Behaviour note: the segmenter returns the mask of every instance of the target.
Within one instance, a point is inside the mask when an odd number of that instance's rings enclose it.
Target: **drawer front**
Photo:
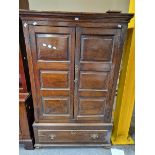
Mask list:
[[[38,130],[38,139],[39,143],[51,143],[49,144],[56,143],[108,143],[109,135],[107,130]]]

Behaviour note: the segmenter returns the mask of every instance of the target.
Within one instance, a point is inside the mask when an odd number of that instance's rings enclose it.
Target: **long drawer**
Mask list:
[[[38,139],[40,143],[89,143],[104,143],[108,140],[106,138],[108,134],[108,132],[103,130],[85,130],[61,130],[57,131],[51,130],[39,130],[38,133]]]
[[[42,125],[39,125],[39,122],[38,124],[34,126],[35,136],[35,138],[36,146],[37,144],[41,146],[42,145],[46,146],[46,145],[65,144],[69,145],[80,144],[110,144],[110,141],[111,129],[108,128],[110,127],[98,126],[86,126],[81,125],[77,126],[73,125],[67,126],[68,125],[63,126],[64,124],[56,126],[52,125],[46,125],[46,123]]]

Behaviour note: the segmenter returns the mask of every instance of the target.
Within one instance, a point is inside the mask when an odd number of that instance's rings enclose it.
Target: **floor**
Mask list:
[[[97,148],[84,148],[86,147],[82,148],[49,148],[30,150],[25,150],[23,146],[21,145],[20,144],[19,151],[19,155],[115,155],[111,153],[111,149]],[[126,145],[122,146],[115,146],[111,148],[115,148],[119,149],[124,150],[124,155],[135,155],[135,146],[133,145]],[[119,154],[115,154],[117,155]]]

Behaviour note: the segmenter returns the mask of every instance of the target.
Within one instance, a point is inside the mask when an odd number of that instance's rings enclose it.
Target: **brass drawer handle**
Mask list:
[[[118,28],[122,28],[122,25],[118,24]]]
[[[33,22],[34,27],[36,24],[37,26],[37,22]]]
[[[52,134],[49,136],[51,140],[54,140],[56,136],[57,135]]]
[[[24,27],[26,28],[28,24],[26,23],[24,23]]]
[[[94,140],[99,138],[99,135],[97,134],[91,134],[90,137]]]
[[[71,134],[74,135],[76,134],[76,131],[71,131]]]

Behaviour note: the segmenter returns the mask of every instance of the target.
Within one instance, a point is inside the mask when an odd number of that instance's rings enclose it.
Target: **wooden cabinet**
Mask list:
[[[33,149],[33,142],[34,144],[33,133],[32,124],[34,119],[32,118],[34,117],[33,114],[32,98],[31,94],[27,93],[20,93],[19,96],[19,140],[20,144],[24,144],[24,147],[27,149]]]
[[[30,84],[29,79],[27,62],[26,57],[26,53],[24,53],[25,49],[23,41],[22,33],[20,30],[20,40],[19,57],[19,140],[20,144],[24,144],[24,147],[27,149],[33,149],[34,138],[32,125],[34,121],[34,117],[32,97],[30,89]]]
[[[123,48],[123,45],[129,20],[134,16],[130,14],[112,13],[74,13],[50,12],[20,11],[20,18],[22,22],[26,46],[26,50],[27,54],[30,73],[32,92],[34,102],[35,122],[33,126],[35,134],[35,146],[39,147],[44,146],[79,146],[77,145],[94,146],[98,145],[103,146],[110,145],[110,136],[112,128],[112,112],[116,86]]]

